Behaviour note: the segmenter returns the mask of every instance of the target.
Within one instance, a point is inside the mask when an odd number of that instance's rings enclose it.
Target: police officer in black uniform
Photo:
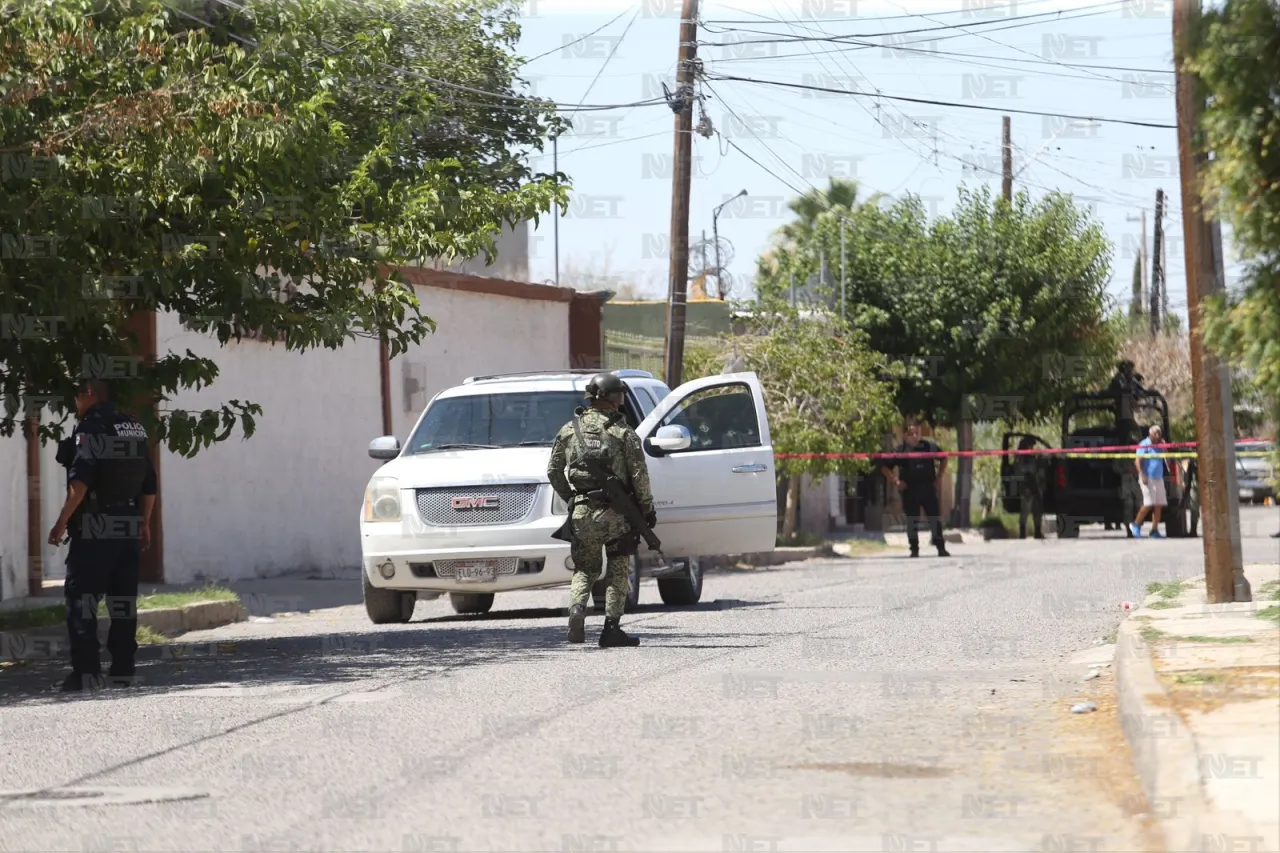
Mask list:
[[[885,475],[901,492],[911,558],[919,556],[918,528],[920,511],[924,512],[930,523],[932,535],[931,543],[937,548],[939,557],[949,557],[943,538],[938,487],[938,482],[946,469],[947,461],[945,457],[932,458],[906,458],[894,459],[884,466]],[[920,426],[916,421],[906,423],[906,439],[898,446],[897,453],[941,453],[940,447],[930,440],[922,438]]]
[[[106,646],[112,658],[108,675],[111,686],[129,686],[135,674],[137,615],[140,551],[150,546],[150,518],[156,494],[156,477],[149,455],[146,431],[136,419],[115,409],[110,400],[110,387],[104,379],[82,379],[74,400],[79,421],[69,445],[60,442],[59,461],[68,464],[68,494],[47,541],[58,546],[70,535],[65,591],[72,671],[61,685],[67,693],[103,685],[97,629],[97,608],[105,595],[110,624]]]

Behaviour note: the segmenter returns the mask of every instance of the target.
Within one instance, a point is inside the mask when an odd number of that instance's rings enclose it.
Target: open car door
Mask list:
[[[1004,434],[1002,441],[1002,453],[1000,466],[1002,503],[1005,513],[1019,514],[1021,501],[1019,489],[1019,480],[1015,464],[1017,456],[1009,451],[1016,449],[1015,442],[1020,445],[1024,439],[1032,439],[1035,446],[1051,449],[1044,440],[1032,434],[1013,432]],[[1046,472],[1046,483],[1049,477]]]
[[[754,372],[716,375],[683,384],[666,396],[636,430],[643,443],[658,516],[657,534],[668,558],[773,551],[777,532],[777,498],[775,465],[762,387]]]

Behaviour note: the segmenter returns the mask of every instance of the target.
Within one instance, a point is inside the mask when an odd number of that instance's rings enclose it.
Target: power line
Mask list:
[[[381,67],[397,75],[408,77],[443,87],[513,103],[509,106],[498,104],[481,103],[451,99],[455,103],[491,109],[525,109],[539,106],[559,112],[579,112],[621,109],[643,106],[666,105],[666,98],[655,98],[630,103],[606,105],[570,105],[504,93],[488,91],[435,78],[398,66],[380,62]],[[173,8],[168,8],[211,29],[215,26],[208,21]],[[247,8],[230,0],[213,0],[218,3],[241,12],[250,12]],[[255,48],[260,46],[256,40],[239,37],[235,39]],[[321,40],[320,45],[332,53],[339,53],[340,49]]]
[[[912,103],[946,107],[1059,118],[1082,121],[1118,124],[1161,129],[1177,129],[1175,125],[1126,119],[1093,117],[1043,111],[1015,109],[1010,107],[969,104],[886,94],[882,92],[870,93],[778,81],[773,81],[729,75],[709,75],[709,79],[741,82],[795,89],[827,92],[855,97],[873,97]]]
[[[535,61],[558,51],[564,50],[585,40],[597,34],[610,26],[625,15],[632,7],[628,7],[608,22],[600,27],[572,41],[565,43],[558,47],[523,61],[518,67],[522,67]]]
[[[853,42],[854,47],[837,48],[815,51],[811,51],[811,55],[824,55],[834,53],[844,53],[880,47],[897,52],[917,53],[945,57],[963,57],[975,60],[991,60],[1001,62],[1013,62],[1046,65],[1057,65],[1070,68],[1109,70],[1126,72],[1160,74],[1175,74],[1172,69],[1156,69],[1135,67],[1058,62],[1044,59],[1023,59],[1012,57],[1001,57],[932,49],[914,48],[898,45],[887,45],[863,41]],[[759,61],[802,58],[805,54],[795,53],[788,53],[762,57],[724,57],[714,61],[718,62],[732,62]],[[928,43],[933,40],[921,40],[913,43]]]
[[[1057,2],[1057,0],[1017,0],[1006,5],[994,5],[985,7],[987,12],[999,9],[1015,9],[1021,6],[1039,5],[1048,2]],[[916,16],[910,14],[904,15],[882,16],[858,16],[859,21],[881,21],[909,19]],[[768,21],[776,21],[781,23],[783,19],[772,19],[758,13],[722,4],[726,8],[732,11],[753,15]],[[705,23],[759,23],[755,20],[729,20],[713,20]],[[972,14],[972,10],[964,9],[952,11],[935,13],[939,15]]]
[[[975,21],[962,24],[944,24],[936,27],[865,34],[827,35],[822,37],[810,36],[797,36],[793,38],[779,38],[752,40],[744,40],[738,44],[773,43],[788,43],[796,41],[825,41],[838,42],[851,39],[907,35],[936,32],[978,26],[992,26],[995,31],[1038,25],[1047,22],[1039,20],[1029,21],[1033,18],[1055,17],[1059,20],[1072,20],[1095,16],[1102,13],[1093,13],[1085,15],[1073,15],[1063,19],[1064,11],[1055,11],[986,21]],[[1114,6],[1127,0],[1110,0],[1106,2],[1069,11],[1077,12]],[[723,30],[723,32],[746,32],[767,35],[772,33],[742,29]],[[907,17],[924,17],[928,19],[927,15],[916,13]],[[1008,24],[1009,21],[1025,21],[1021,24]],[[795,26],[790,22],[777,21],[788,26]],[[820,29],[799,24],[806,29]]]
[[[1003,43],[989,37],[982,33],[970,33],[995,45],[1033,56],[1030,52],[1016,46]],[[1125,81],[1120,81],[1113,77],[1108,77],[1107,75],[1095,74],[1094,76],[1104,79],[1108,79],[1123,83]],[[922,17],[927,20],[935,20],[926,14],[918,13]],[[905,10],[906,9],[894,0],[889,0],[892,2]],[[1048,61],[1057,64],[1059,60],[1049,59]]]

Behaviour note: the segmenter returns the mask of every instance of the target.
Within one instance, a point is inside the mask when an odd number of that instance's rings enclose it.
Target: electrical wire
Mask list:
[[[435,78],[388,63],[378,63],[382,68],[395,74],[446,88],[492,98],[511,103],[511,105],[484,103],[451,99],[454,103],[491,109],[523,110],[532,107],[540,107],[560,112],[576,112],[603,111],[648,106],[666,105],[666,98],[657,98],[621,104],[597,105],[570,105],[499,92],[492,92]],[[213,0],[218,3],[241,12],[249,12],[248,8],[229,0]],[[214,28],[213,23],[173,8],[173,10],[188,18],[198,22],[209,28]],[[332,53],[339,53],[339,49],[321,40],[320,45]],[[255,40],[236,37],[240,41],[255,48],[260,46]]]
[[[837,48],[815,51],[815,54],[843,53],[872,48],[882,48],[896,52],[917,53],[940,57],[966,57],[972,60],[986,60],[1060,66],[1071,68],[1108,70],[1125,72],[1159,74],[1175,74],[1175,70],[1077,63],[1056,62],[1043,59],[1022,59],[1014,57],[1001,57],[933,49],[913,48],[900,45],[887,45],[863,41],[853,42],[854,47]],[[768,60],[802,58],[804,54],[788,53],[761,57],[724,57],[713,61],[718,63],[726,62],[764,61]],[[929,39],[915,43],[929,43]],[[956,59],[962,63],[965,59]],[[976,62],[969,64],[982,64]]]
[[[587,39],[597,34],[610,26],[625,15],[632,7],[628,7],[608,22],[596,29],[582,36],[577,39],[530,58],[523,60],[518,67],[522,67],[535,61],[558,51],[562,51]]]
[[[709,75],[708,79],[743,82],[761,85],[770,85],[785,88],[828,92],[847,95],[853,97],[877,97],[891,100],[962,109],[970,109],[1046,117],[1164,129],[1176,129],[1177,125],[1116,118],[1108,118],[1041,111],[1017,109],[1008,107],[961,103],[886,94],[879,92],[874,94],[778,81],[773,81],[730,75]]]
[[[1015,10],[1019,7],[1038,5],[1049,2],[1059,2],[1059,0],[1017,0],[1006,5],[992,5],[985,7],[988,12],[998,9],[1008,9]],[[906,15],[876,16],[857,16],[858,21],[881,21],[910,19],[916,16],[908,14]],[[724,4],[718,4],[731,11],[751,15],[781,23],[782,19],[770,19],[763,15]],[[705,23],[733,24],[738,23],[759,23],[755,20],[710,20]],[[973,14],[973,10],[963,9],[952,11],[934,13],[940,15]]]
[[[1013,50],[1033,56],[1030,52],[1016,46],[1007,44],[996,40],[989,37],[983,33],[970,33],[975,36],[998,46]],[[1108,79],[1121,83],[1125,82],[1109,76],[1095,73],[1094,75],[1102,79]],[[935,20],[926,14],[917,13],[926,20]],[[906,11],[906,9],[894,0],[890,0],[893,4]],[[1057,64],[1057,60],[1044,57],[1048,61]]]
[[[1043,24],[1047,21],[1038,20],[1016,25],[1007,25],[1009,21],[1028,21],[1033,18],[1056,17],[1057,20],[1064,20],[1063,16],[1066,12],[1054,11],[983,21],[974,21],[963,24],[946,24],[935,27],[893,31],[869,34],[827,35],[822,37],[812,36],[797,36],[793,38],[779,38],[744,41],[738,43],[788,43],[794,41],[823,41],[838,42],[850,39],[910,35],[960,29],[977,26],[992,26],[997,30],[1002,30]],[[1115,6],[1128,0],[1109,0],[1105,2],[1079,8],[1069,11],[1076,12]],[[743,32],[770,35],[772,33],[736,28],[722,32]],[[1074,15],[1064,19],[1071,20],[1094,16],[1101,13],[1092,13],[1088,15]],[[908,17],[922,17],[929,19],[927,15],[916,13]],[[795,26],[790,22],[780,22],[787,26]],[[812,27],[803,27],[807,29],[816,29]],[[708,26],[708,31],[714,32]]]

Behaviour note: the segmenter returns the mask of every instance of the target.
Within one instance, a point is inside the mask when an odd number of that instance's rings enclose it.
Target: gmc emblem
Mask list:
[[[452,508],[457,511],[484,509],[498,509],[499,499],[497,496],[478,496],[476,497],[458,497],[452,499]]]

